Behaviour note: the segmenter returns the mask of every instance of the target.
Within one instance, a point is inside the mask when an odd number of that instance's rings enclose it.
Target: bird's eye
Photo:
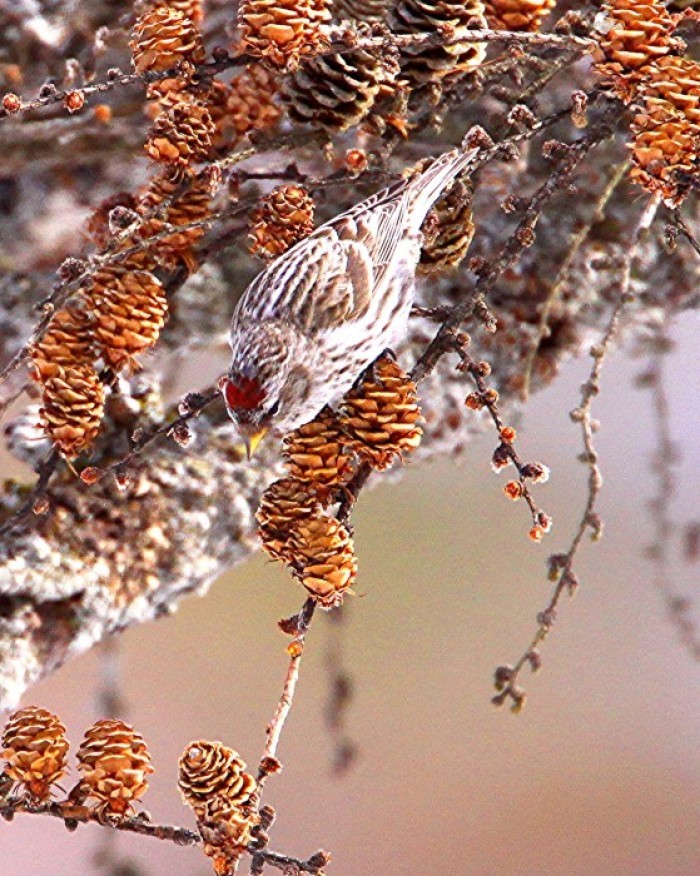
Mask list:
[[[269,408],[268,413],[268,417],[275,417],[279,413],[280,407],[280,401],[278,400]]]

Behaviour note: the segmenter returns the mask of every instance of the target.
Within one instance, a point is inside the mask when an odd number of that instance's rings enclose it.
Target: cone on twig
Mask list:
[[[272,483],[263,493],[256,516],[259,526],[259,533],[265,551],[274,559],[290,562],[292,554],[289,545],[290,538],[300,522],[320,515],[322,510],[318,498],[309,484],[305,484],[293,478],[283,478]]]
[[[252,242],[250,248],[252,253],[266,259],[276,258],[313,231],[314,201],[304,188],[295,184],[283,184],[276,188],[262,200],[253,213],[250,235]]]
[[[115,263],[104,267],[95,272],[92,285],[84,294],[91,307],[94,337],[106,361],[116,369],[134,365],[134,357],[156,343],[167,313],[167,301],[162,284],[149,272],[131,269],[128,264]]]
[[[95,799],[100,813],[124,817],[132,812],[133,803],[144,795],[148,787],[147,775],[153,771],[148,749],[143,737],[127,724],[119,720],[99,720],[87,730],[77,753],[78,767],[83,775],[80,786],[81,795]]]
[[[40,382],[59,373],[59,368],[91,364],[96,357],[91,331],[91,317],[82,306],[69,305],[53,316],[43,337],[30,348],[34,379]]]
[[[462,182],[456,182],[447,193],[438,200],[425,223],[423,229],[424,238],[418,270],[423,273],[434,273],[444,271],[459,265],[466,255],[475,231],[472,212],[472,202],[471,191],[468,185]]]
[[[157,72],[169,70],[184,62],[191,64],[199,64],[205,61],[206,55],[201,33],[197,26],[198,22],[172,4],[162,4],[147,9],[135,22],[129,46],[132,52],[134,65],[137,72],[155,71]]]
[[[208,109],[205,104],[184,93],[170,108],[155,120],[144,147],[147,154],[153,161],[190,170],[192,165],[207,158],[211,150],[215,133],[215,125]]]
[[[40,415],[45,431],[66,458],[73,458],[88,449],[93,443],[99,431],[104,412],[104,387],[93,365],[76,365],[58,368],[55,375],[44,379],[42,403]]]
[[[325,44],[325,26],[330,20],[329,0],[240,0],[238,11],[238,22],[241,32],[241,50],[274,66],[294,69],[301,57],[319,52]]]
[[[324,409],[314,420],[300,427],[284,438],[283,453],[287,469],[292,478],[308,483],[321,499],[327,496],[331,488],[347,482],[351,477],[353,470],[352,454],[348,453],[346,447],[348,440],[341,428],[335,414],[329,409]]]
[[[344,398],[340,409],[339,420],[341,427],[348,437],[349,445],[363,459],[379,470],[389,467],[395,460],[416,449],[421,440],[422,429],[419,423],[421,416],[417,401],[416,386],[392,358],[385,356],[376,362],[358,387],[350,391]]]
[[[265,130],[272,127],[282,115],[281,109],[273,102],[279,86],[279,79],[261,63],[251,63],[241,73],[233,78],[230,85],[225,85],[219,81],[214,84],[217,90],[210,107],[216,128],[214,143],[215,147],[221,149],[235,145],[250,132],[257,130]]]
[[[310,59],[302,62],[296,72],[285,81],[281,94],[291,118],[296,122],[318,126],[332,132],[342,132],[359,123],[367,116],[381,93],[393,90],[400,71],[397,58],[385,49],[374,51],[360,49],[347,52],[341,52]]]
[[[184,802],[191,807],[199,817],[211,816],[212,811],[224,812],[228,809],[236,809],[243,813],[251,813],[255,810],[256,779],[246,771],[246,765],[237,752],[221,743],[200,740],[189,744],[180,758],[178,783]]]
[[[490,27],[497,30],[520,31],[538,31],[544,19],[556,5],[556,0],[484,0],[486,18]]]
[[[66,729],[57,716],[42,708],[28,706],[15,712],[10,718],[3,731],[1,756],[6,762],[4,774],[24,787],[34,800],[43,802],[49,799],[52,785],[58,782],[67,773],[66,758],[69,744],[65,736]]]
[[[482,0],[398,0],[388,13],[387,22],[394,33],[404,35],[428,33],[449,29],[451,36],[449,42],[444,39],[432,46],[418,45],[401,47],[401,65],[403,74],[413,88],[432,83],[440,84],[456,79],[478,67],[485,57],[485,45],[460,40],[460,34],[465,32],[472,26],[486,27]]]
[[[344,593],[348,591],[354,582],[357,574],[357,562],[354,551],[353,541],[347,528],[338,520],[332,517],[317,517],[301,521],[292,534],[290,545],[292,559],[290,564],[294,575],[323,608],[332,608],[342,603]]]

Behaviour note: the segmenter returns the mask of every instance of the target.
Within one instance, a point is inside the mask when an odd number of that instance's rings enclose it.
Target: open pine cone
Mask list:
[[[155,162],[171,165],[190,171],[192,165],[206,158],[211,150],[216,129],[211,114],[205,104],[183,92],[175,101],[166,112],[158,116],[149,134],[144,147],[147,155]]]
[[[245,770],[246,765],[237,752],[221,743],[200,740],[189,744],[180,758],[178,783],[184,802],[191,807],[199,818],[205,820],[228,820],[233,817],[249,818],[255,812],[257,783],[254,777]]]
[[[142,736],[121,720],[99,720],[87,730],[77,753],[78,766],[83,775],[80,788],[83,794],[98,801],[98,809],[105,814],[125,816],[131,813],[133,803],[145,793],[148,787],[147,775],[153,771],[147,746]]]
[[[128,264],[113,263],[96,271],[93,277],[93,284],[84,294],[90,305],[94,323],[94,336],[107,362],[117,369],[133,364],[133,357],[154,345],[164,324],[167,312],[167,301],[162,284],[149,272],[131,269]]]
[[[103,417],[104,407],[104,387],[93,365],[76,365],[67,367],[58,367],[55,375],[43,379],[42,406],[39,413],[46,432],[66,458],[73,458],[90,447],[98,434]]]
[[[283,453],[287,469],[292,478],[308,483],[322,500],[327,496],[330,488],[345,483],[350,479],[353,469],[352,457],[345,448],[348,442],[335,414],[329,409],[324,409],[314,420],[300,427],[285,437],[283,447]]]
[[[402,35],[433,33],[443,27],[453,28],[457,41],[435,46],[406,46],[401,49],[401,71],[413,88],[430,83],[440,83],[447,78],[453,80],[478,67],[484,59],[486,51],[482,43],[459,42],[460,31],[466,31],[471,23],[475,21],[485,28],[484,6],[481,0],[398,0],[389,11],[387,21],[393,32]]]
[[[32,798],[43,802],[49,798],[52,785],[59,781],[67,772],[66,757],[69,745],[65,735],[65,728],[57,716],[42,708],[30,706],[17,711],[10,717],[2,736],[3,749],[1,755],[6,761],[4,773],[16,782],[24,786]]]
[[[293,478],[285,478],[273,482],[263,493],[256,516],[260,528],[259,532],[264,549],[272,558],[289,562],[291,558],[289,543],[292,534],[298,526],[300,521],[319,516],[321,512],[321,506],[316,495],[310,490],[310,485],[302,483]]]
[[[649,64],[677,50],[677,41],[673,38],[674,20],[660,0],[613,0],[603,5],[604,25],[599,39],[596,69],[614,87],[619,97],[627,102],[633,99],[641,70]]]
[[[354,583],[357,573],[357,562],[354,551],[353,541],[346,527],[335,518],[329,517],[319,517],[301,521],[292,534],[290,541],[291,567],[295,576],[322,607],[330,609],[342,603],[344,594]]]
[[[91,364],[96,358],[94,343],[91,334],[91,317],[83,307],[68,306],[54,314],[43,337],[33,345],[30,350],[34,379],[42,383],[42,379],[57,376],[59,367],[68,367]]]
[[[302,62],[296,72],[285,80],[281,94],[292,120],[321,127],[332,132],[342,132],[360,123],[369,113],[381,91],[393,88],[399,73],[398,61],[385,49],[381,51],[369,51],[361,49],[316,57]]]
[[[471,191],[465,183],[457,182],[438,200],[424,226],[424,240],[418,270],[423,273],[432,273],[445,271],[460,264],[466,255],[475,231],[472,213],[472,204]]]
[[[206,57],[201,33],[195,21],[181,10],[169,3],[156,6],[145,11],[136,21],[129,46],[132,52],[134,65],[137,72],[170,70],[183,61],[193,64],[202,63]]]
[[[536,31],[540,29],[543,20],[556,5],[556,0],[484,0],[486,18],[489,26],[495,29],[514,31]]]
[[[389,467],[395,459],[414,450],[420,443],[422,431],[419,421],[421,417],[417,401],[415,385],[393,359],[385,355],[372,366],[371,373],[363,379],[359,387],[354,388],[344,398],[340,409],[339,420],[341,427],[348,437],[349,446],[363,459],[379,470]]]
[[[208,105],[216,127],[214,146],[218,149],[224,149],[235,145],[251,131],[268,129],[274,125],[283,114],[274,101],[279,79],[261,63],[251,63],[227,85],[217,81],[214,85],[213,95]]]
[[[241,30],[241,50],[274,66],[294,68],[302,56],[315,53],[322,49],[325,43],[325,26],[330,20],[329,0],[240,0],[238,8],[238,23]]]
[[[252,240],[250,248],[252,253],[266,259],[276,258],[313,231],[314,201],[304,188],[295,184],[284,184],[277,187],[261,200],[252,215],[250,236]]]

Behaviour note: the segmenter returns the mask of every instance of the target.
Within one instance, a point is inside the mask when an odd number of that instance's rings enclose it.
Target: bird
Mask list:
[[[439,156],[424,171],[380,191],[324,224],[281,255],[253,280],[239,299],[232,318],[229,341],[232,353],[230,368],[219,384],[227,408],[250,457],[268,432],[283,436],[313,419],[325,406],[337,403],[364,371],[383,353],[405,337],[414,295],[415,275],[422,244],[421,227],[432,206],[457,176],[468,171],[479,149],[456,148]]]

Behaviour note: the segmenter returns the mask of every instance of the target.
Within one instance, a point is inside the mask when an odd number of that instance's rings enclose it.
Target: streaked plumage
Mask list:
[[[434,202],[458,174],[467,171],[477,151],[456,150],[437,158],[425,172],[382,191],[324,225],[279,257],[251,283],[236,307],[231,328],[232,363],[223,390],[229,412],[245,439],[273,428],[281,435],[312,419],[327,404],[335,402],[351,387],[361,372],[385,350],[404,338],[413,298],[415,271],[421,248],[421,225]]]

